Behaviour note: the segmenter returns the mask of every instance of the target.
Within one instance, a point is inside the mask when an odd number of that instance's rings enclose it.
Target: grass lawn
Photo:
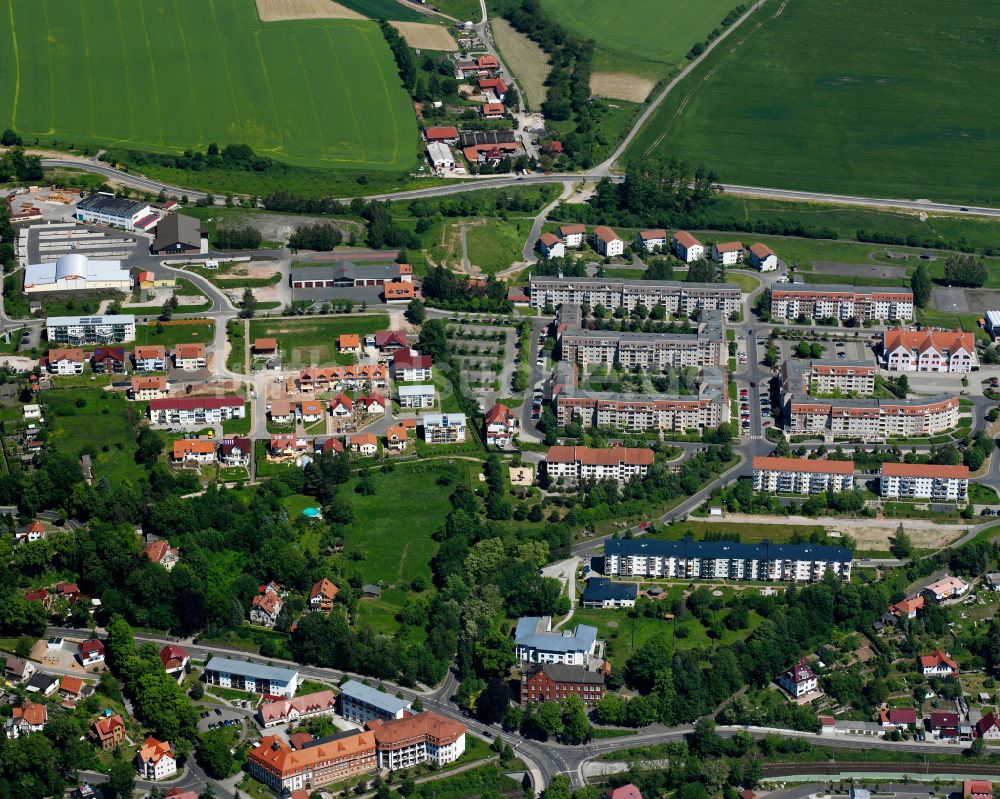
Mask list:
[[[760,286],[760,280],[752,276],[739,273],[726,272],[726,282],[739,285],[742,293],[750,293]]]
[[[941,311],[928,307],[923,309],[917,309],[916,320],[923,325],[936,326],[951,329],[959,328],[964,331],[974,333],[979,340],[989,341],[989,335],[979,326],[978,321],[981,317],[981,313],[958,314],[953,312]]]
[[[853,0],[835,4],[806,0],[785,5],[767,4],[761,11],[762,26],[735,37],[742,44],[717,48],[659,109],[629,148],[627,155],[666,154],[712,165],[726,182],[883,197],[928,198],[944,201],[996,204],[1000,199],[1000,160],[996,156],[1000,130],[1000,106],[984,100],[1000,82],[994,37],[986,33],[994,28],[998,9],[995,1],[971,4],[959,0],[871,3]],[[924,114],[914,109],[943,107],[978,108],[976,115]],[[875,49],[860,44],[874,37],[882,43]],[[726,108],[726,124],[718,123],[718,109]],[[974,78],[956,84],[955,74],[968,74]],[[769,135],[758,135],[764,125]]]
[[[401,609],[421,596],[427,597],[428,592],[417,594],[397,588],[383,590],[379,600],[365,599],[358,602],[357,627],[369,626],[375,631],[395,636],[401,628],[395,617]],[[426,638],[426,630],[421,627],[407,627],[407,638],[422,644]]]
[[[707,519],[703,522],[690,520],[676,523],[664,527],[650,538],[670,540],[678,540],[689,534],[696,540],[702,540],[707,532],[731,534],[738,536],[740,541],[746,543],[756,543],[766,539],[773,543],[786,543],[795,535],[809,536],[814,532],[823,531],[822,525],[777,525],[713,521]]]
[[[307,20],[263,23],[248,0],[164,0],[154,6],[111,0],[12,0],[0,18],[0,107],[11,110],[6,121],[28,139],[37,136],[90,147],[118,147],[179,153],[188,148],[204,150],[210,142],[249,144],[257,153],[300,165],[344,169],[408,170],[416,160],[417,130],[411,103],[402,86],[390,51],[375,21],[352,20]],[[393,0],[350,0],[371,15],[423,17]]]
[[[126,402],[121,393],[109,393],[96,389],[77,388],[70,391],[54,390],[43,392],[41,400],[46,409],[45,415],[50,432],[49,445],[70,457],[77,458],[84,451],[90,452],[95,479],[107,478],[111,483],[134,478],[137,468],[134,459],[136,449],[135,438],[138,421],[138,410],[133,403]],[[82,400],[83,406],[77,407]]]
[[[314,498],[306,495],[298,494],[293,494],[282,499],[282,504],[288,512],[289,519],[293,521],[303,516],[303,509],[319,506]]]
[[[530,222],[519,220],[515,222],[506,222],[498,220],[488,220],[481,224],[467,224],[466,235],[469,261],[473,266],[477,266],[489,274],[508,268],[516,261],[520,260],[525,238],[530,229]]]
[[[969,501],[975,504],[995,504],[1000,502],[996,489],[990,486],[979,483],[970,482],[968,490]]]
[[[350,315],[301,319],[284,318],[250,321],[250,343],[261,337],[275,337],[281,348],[283,366],[287,368],[296,365],[329,365],[338,363],[337,339],[343,333],[357,333],[361,336],[388,328],[389,319],[386,314]]]
[[[244,418],[234,418],[223,421],[222,425],[223,431],[226,435],[248,435],[251,429],[252,421],[250,409],[248,408]]]
[[[244,373],[246,362],[246,352],[245,325],[243,320],[237,319],[227,321],[227,336],[230,346],[226,361],[226,365],[229,370],[239,373]]]
[[[522,97],[530,109],[539,109],[546,96],[545,80],[550,69],[547,55],[540,46],[525,35],[516,30],[508,21],[500,17],[494,17],[491,21],[492,31],[504,62],[513,72],[518,82]],[[478,7],[474,13],[479,14]]]
[[[137,324],[135,345],[162,345],[168,348],[180,343],[212,343],[214,336],[214,322],[210,320],[194,320],[186,321],[179,320],[160,323],[163,331],[157,334],[157,322],[146,325]]]

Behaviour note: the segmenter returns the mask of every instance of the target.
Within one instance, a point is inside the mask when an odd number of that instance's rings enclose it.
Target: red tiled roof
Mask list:
[[[183,343],[175,345],[175,357],[180,359],[205,358],[205,345],[202,343]]]
[[[558,228],[559,235],[565,238],[567,236],[577,234],[586,234],[586,226],[582,224],[570,224],[568,225],[563,225]]]
[[[457,128],[453,126],[437,126],[426,128],[424,132],[427,141],[437,141],[451,139],[456,139],[460,136]]]
[[[752,469],[792,471],[826,474],[853,474],[855,469],[854,461],[813,460],[798,458],[758,456],[752,459]]]
[[[940,650],[936,650],[930,655],[920,655],[919,661],[922,668],[934,668],[943,665],[947,665],[953,670],[958,671],[958,664],[946,654]]]
[[[947,465],[925,464],[915,464],[886,462],[881,465],[881,473],[885,476],[966,479],[970,476],[969,468],[962,465],[951,466]]]
[[[562,242],[562,240],[556,235],[547,232],[542,234],[539,239],[541,243],[545,245],[547,248],[551,248],[552,246]]]
[[[775,254],[771,248],[761,242],[752,244],[749,248],[752,254],[761,259],[766,258]]]
[[[718,243],[714,245],[716,250],[721,253],[735,252],[739,252],[743,250],[742,242],[736,241],[732,242]]]
[[[175,670],[182,667],[184,660],[189,658],[189,653],[181,647],[173,644],[168,644],[161,648],[159,655],[162,664],[167,671]]]
[[[605,226],[599,226],[594,229],[594,236],[598,239],[605,243],[609,243],[613,241],[621,240],[617,233],[609,227]]]
[[[651,230],[645,230],[639,231],[638,235],[641,240],[660,239],[666,239],[666,231],[663,229],[653,229]]]
[[[901,347],[908,350],[915,350],[922,353],[932,348],[941,354],[945,351],[953,353],[961,349],[971,354],[975,351],[974,333],[957,330],[943,332],[926,330],[916,331],[907,331],[900,328],[894,328],[883,333],[883,348],[886,353],[890,353]]]
[[[601,449],[578,446],[550,446],[546,455],[546,462],[555,463],[572,463],[579,462],[586,465],[615,465],[621,463],[632,465],[651,465],[654,460],[654,453],[650,449],[618,447],[607,449]]]

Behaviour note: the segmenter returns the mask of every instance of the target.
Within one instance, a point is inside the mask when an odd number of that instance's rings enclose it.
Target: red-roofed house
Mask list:
[[[711,250],[712,259],[716,262],[724,266],[731,266],[742,262],[744,255],[744,248],[742,243],[738,241],[713,244]]]
[[[480,108],[480,116],[485,119],[499,119],[504,117],[506,113],[505,106],[501,103],[485,103]]]
[[[433,379],[432,360],[431,356],[424,356],[414,349],[398,350],[393,356],[392,369],[395,381],[416,381]]]
[[[811,670],[803,658],[796,665],[782,673],[778,680],[779,685],[787,691],[793,698],[797,699],[808,694],[818,692],[818,678]]]
[[[889,612],[899,618],[915,619],[920,611],[925,607],[926,598],[922,595],[912,599],[906,599],[889,607]]]
[[[496,446],[504,449],[508,445],[519,426],[519,420],[509,407],[500,403],[496,403],[485,416],[484,422],[486,442],[487,446]]]
[[[330,401],[330,408],[332,416],[336,418],[348,418],[352,416],[353,412],[353,400],[341,391],[335,398]]]
[[[169,572],[179,561],[179,553],[178,549],[171,547],[168,541],[164,539],[160,539],[146,545],[142,552],[149,560],[162,566]]]
[[[216,459],[215,445],[213,441],[197,439],[176,439],[173,443],[173,463],[180,463],[190,462],[204,464],[214,463]]]
[[[102,641],[96,639],[92,639],[80,643],[78,649],[78,659],[83,666],[86,667],[104,662],[105,658],[105,647]]]
[[[254,339],[253,348],[253,353],[260,355],[272,355],[276,353],[278,349],[278,343],[276,338],[272,337],[263,337]]]
[[[46,537],[47,532],[44,526],[38,519],[31,521],[28,525],[15,531],[14,538],[15,543],[21,543],[37,541]]]
[[[193,371],[205,368],[207,363],[206,354],[206,349],[204,343],[186,343],[176,345],[173,356],[176,368],[187,371]]]
[[[253,597],[249,617],[251,623],[268,628],[273,628],[283,607],[283,600],[276,592],[266,591]]]
[[[641,793],[637,787],[633,783],[629,783],[609,791],[605,795],[606,799],[642,799]]]
[[[93,722],[86,736],[105,751],[113,749],[125,742],[126,726],[120,715],[113,715],[100,718]]]
[[[369,395],[363,395],[357,398],[356,402],[360,405],[364,413],[372,415],[383,415],[386,410],[386,401],[384,397],[377,392],[373,392]]]
[[[988,741],[1000,741],[1000,721],[994,712],[990,712],[982,717],[976,724],[976,732],[978,737]]]
[[[124,348],[120,347],[96,348],[91,358],[92,370],[98,374],[121,374],[126,372],[127,362],[127,356]]]
[[[344,444],[342,440],[338,438],[332,437],[327,439],[319,446],[319,450],[323,453],[333,453],[335,454],[344,452]]]
[[[896,708],[881,710],[879,721],[881,726],[889,728],[912,728],[916,726],[917,722],[917,717],[916,710],[912,708]]]
[[[762,272],[776,270],[778,266],[778,261],[776,255],[771,248],[760,242],[752,244],[749,249],[750,255],[750,265]]]
[[[334,600],[339,593],[339,588],[326,578],[322,578],[313,585],[308,598],[308,603],[310,611],[330,612],[333,608]]]
[[[386,449],[393,451],[402,451],[406,449],[408,441],[407,429],[401,424],[399,425],[393,425],[388,428],[386,432]]]
[[[47,722],[47,705],[43,703],[36,703],[25,699],[21,706],[13,708],[12,715],[6,726],[6,734],[8,738],[16,738],[34,732],[41,732]]]
[[[188,652],[180,646],[173,644],[167,644],[162,647],[159,653],[160,660],[164,667],[166,673],[178,677],[183,674],[190,660],[190,656]]]
[[[409,343],[405,331],[399,330],[387,330],[376,332],[374,338],[374,344],[382,353],[392,353],[400,349],[409,348]]]
[[[229,467],[245,467],[249,466],[252,453],[252,441],[246,437],[230,437],[222,439],[220,443],[219,458],[221,463]]]
[[[85,360],[84,350],[75,348],[66,349],[57,348],[49,351],[47,358],[47,367],[49,372],[59,375],[78,375],[83,373]]]
[[[424,134],[426,142],[433,142],[456,143],[459,138],[459,132],[457,128],[453,126],[437,126],[435,127],[429,127],[424,130]]]
[[[177,770],[176,760],[173,755],[169,742],[162,742],[150,736],[137,751],[135,762],[141,779],[154,780],[165,779],[176,774]]]
[[[393,281],[383,284],[383,300],[388,303],[397,302],[407,302],[413,299],[416,295],[415,287],[411,281]]]
[[[578,248],[582,246],[586,235],[586,226],[582,224],[561,225],[557,230],[557,235],[564,241],[566,248]]]
[[[617,233],[609,227],[605,226],[599,226],[594,229],[593,238],[594,248],[601,255],[605,257],[615,257],[624,254],[624,240],[619,237]]]
[[[654,229],[652,230],[642,230],[637,232],[636,237],[636,248],[649,252],[654,252],[656,248],[665,249],[667,245],[667,234],[665,230],[661,229]]]
[[[993,787],[992,782],[985,780],[976,780],[964,780],[963,785],[963,799],[992,799],[993,795]]]
[[[565,253],[566,243],[557,236],[551,233],[544,233],[539,237],[538,244],[538,249],[544,258],[560,258],[565,257]]]
[[[348,443],[351,451],[356,452],[366,457],[371,457],[377,455],[377,439],[375,435],[370,433],[364,433],[355,435],[350,437]]]
[[[928,718],[928,725],[931,732],[935,733],[941,738],[950,739],[954,739],[958,737],[959,717],[957,713],[948,711],[933,711]]]
[[[940,650],[935,650],[931,655],[922,655],[918,657],[918,664],[924,676],[950,676],[957,673],[959,669],[957,663],[946,654]]]
[[[894,371],[969,373],[978,365],[973,333],[956,330],[945,332],[926,330],[908,331],[895,327],[882,333],[882,357],[886,369]]]

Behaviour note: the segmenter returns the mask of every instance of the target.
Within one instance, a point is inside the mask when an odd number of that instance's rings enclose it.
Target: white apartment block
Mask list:
[[[425,443],[432,444],[461,443],[465,441],[467,424],[466,415],[459,413],[451,413],[449,414],[425,414],[423,418],[424,438]]]
[[[896,499],[924,499],[943,502],[964,502],[968,499],[969,469],[964,465],[949,466],[929,464],[883,463],[881,467],[880,482],[880,493],[882,497]]]
[[[541,277],[531,276],[529,281],[531,307],[541,308],[548,304],[556,306],[577,305],[602,306],[611,311],[621,307],[630,312],[640,305],[650,309],[656,306],[664,306],[665,313],[690,315],[696,311],[720,310],[727,317],[740,310],[742,296],[738,285],[722,283],[692,283],[680,281],[648,281],[605,278]]]
[[[671,243],[671,248],[675,256],[686,263],[690,263],[704,259],[705,253],[704,245],[697,239],[689,233],[685,231],[679,231],[673,235]]]
[[[907,331],[898,328],[883,332],[882,355],[885,368],[891,371],[968,373],[978,366],[973,333],[968,333],[957,330],[947,332],[923,331]]]
[[[810,319],[834,318],[840,320],[855,319],[860,320],[884,320],[888,319],[911,320],[914,314],[912,290],[904,289],[892,289],[814,285],[773,287],[771,291],[771,317],[777,320],[795,319],[801,316]]]
[[[654,252],[658,247],[662,250],[666,249],[667,243],[667,234],[665,230],[661,229],[656,229],[652,230],[643,230],[636,233],[636,248],[645,252]]]
[[[776,255],[771,248],[764,244],[760,243],[755,243],[749,247],[750,257],[750,265],[762,272],[769,271],[775,271],[778,266],[778,260]]]
[[[193,396],[189,397],[164,398],[151,400],[148,412],[151,425],[155,427],[197,425],[201,426],[218,424],[231,418],[245,418],[246,408],[244,399],[239,396]]]
[[[440,767],[456,760],[465,752],[465,726],[459,722],[438,715],[432,712],[425,711],[401,719],[377,722],[372,725],[376,741],[379,767],[393,771],[409,768],[424,762],[430,762]]]
[[[583,244],[586,233],[586,226],[581,224],[562,225],[557,231],[558,236],[564,243],[566,248],[580,248]]]
[[[837,492],[854,490],[854,461],[835,461],[777,457],[754,457],[752,461],[754,490],[776,493],[813,494],[829,491]]]
[[[87,343],[102,344],[133,341],[136,334],[135,315],[107,315],[103,316],[48,317],[46,321],[49,343],[78,345]]]
[[[858,361],[810,361],[786,360],[782,366],[781,379],[784,393],[828,394],[839,392],[843,394],[870,395],[875,391],[875,379],[878,370],[874,364]]]
[[[610,228],[606,226],[599,226],[594,229],[593,239],[595,250],[601,255],[605,257],[615,257],[624,254],[624,240]]]
[[[700,542],[688,538],[672,541],[645,539],[611,539],[605,543],[603,572],[606,577],[634,577],[668,579],[733,579],[802,582],[812,582],[822,579],[828,570],[846,582],[850,579],[852,554],[848,548],[809,544],[745,544],[728,541]]]
[[[740,241],[713,244],[711,250],[712,260],[721,265],[726,266],[734,266],[742,262],[744,255],[744,247]]]
[[[47,357],[48,369],[51,373],[64,376],[82,374],[84,370],[85,356],[82,349],[59,349],[50,350]]]
[[[567,479],[573,482],[585,480],[614,480],[620,483],[626,482],[634,477],[644,477],[655,459],[651,449],[618,447],[607,449],[600,449],[578,446],[553,446],[548,449],[545,460],[545,469],[550,480]]]
[[[859,439],[865,442],[883,442],[888,438],[896,438],[933,436],[955,428],[959,415],[958,397],[940,394],[936,397],[907,400],[823,400],[806,398],[800,401],[791,396],[786,404],[790,435],[822,435],[827,437]]]
[[[424,385],[399,385],[398,390],[400,408],[417,409],[432,408],[435,402],[435,386],[432,384]]]
[[[552,629],[551,616],[523,617],[517,623],[514,635],[515,641],[515,655],[520,661],[528,663],[556,663],[569,665],[586,666],[595,654],[597,646],[597,628],[580,624],[571,632],[567,630]]]

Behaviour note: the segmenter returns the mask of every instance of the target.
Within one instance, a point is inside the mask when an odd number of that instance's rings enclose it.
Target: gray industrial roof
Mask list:
[[[206,666],[206,670],[224,673],[244,675],[260,679],[266,679],[272,681],[288,683],[297,678],[298,672],[289,669],[269,666],[263,664],[218,657],[213,657]]]
[[[640,539],[611,539],[605,543],[605,555],[695,558],[715,559],[734,558],[765,560],[815,560],[833,562],[850,562],[853,554],[849,548],[812,544],[772,544],[766,541],[754,544],[729,541],[695,541],[688,537],[678,540],[669,541],[644,538]]]
[[[597,628],[587,625],[578,625],[572,633],[559,631],[548,631],[544,629],[551,621],[549,617],[523,617],[518,621],[515,632],[515,643],[519,646],[551,652],[574,652],[579,651],[588,652],[593,648],[597,634]]]
[[[140,202],[117,197],[111,194],[101,193],[95,193],[80,201],[77,206],[78,209],[91,212],[123,217],[131,216],[148,207],[148,203]]]
[[[407,700],[396,697],[366,685],[358,681],[351,679],[340,686],[341,695],[353,698],[382,710],[392,715],[409,708],[412,704]]]

